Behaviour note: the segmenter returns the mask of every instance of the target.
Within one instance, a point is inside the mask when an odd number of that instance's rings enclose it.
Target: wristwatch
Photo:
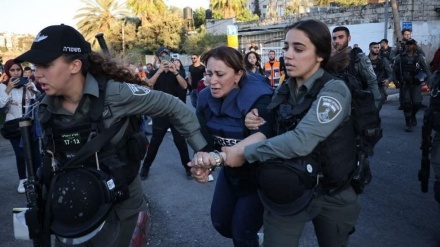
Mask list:
[[[211,152],[210,153],[214,159],[215,161],[215,166],[219,166],[223,165],[223,159],[220,153],[216,150],[217,151]]]
[[[177,77],[179,74],[180,73],[177,73],[173,74]]]

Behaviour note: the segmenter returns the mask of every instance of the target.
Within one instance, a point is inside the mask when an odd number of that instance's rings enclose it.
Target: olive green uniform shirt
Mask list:
[[[381,100],[381,94],[379,90],[377,82],[377,78],[373,68],[372,63],[368,56],[363,53],[358,53],[359,62],[355,63],[354,67],[356,71],[357,75],[362,81],[366,82],[368,88],[372,93],[375,101],[375,105],[377,108],[380,104]]]
[[[187,140],[190,146],[195,150],[201,150],[207,143],[200,132],[200,126],[198,121],[194,112],[190,109],[179,99],[171,95],[161,92],[152,90],[138,85],[113,81],[109,79],[106,91],[105,105],[103,115],[103,121],[106,128],[119,121],[125,117],[134,115],[165,116],[169,117],[175,127]],[[58,115],[60,120],[68,122],[72,120],[81,118],[89,112],[90,108],[90,97],[99,97],[99,89],[97,80],[90,74],[88,73],[83,91],[83,96],[76,110],[73,114],[69,112],[61,107],[61,97],[57,96],[45,96],[41,103],[42,107],[39,108],[39,117],[44,116],[42,111],[47,110],[53,114]],[[140,181],[137,177],[129,186],[130,198],[115,206],[115,210],[118,216],[122,220],[147,208],[142,196],[142,190]]]
[[[288,159],[298,157],[302,157],[311,153],[320,142],[325,140],[344,121],[348,120],[351,112],[351,97],[350,90],[342,80],[329,80],[323,87],[318,94],[316,99],[312,104],[310,109],[295,128],[285,133],[257,143],[246,146],[244,152],[246,160],[251,163],[258,161],[262,162],[269,159],[278,158]],[[297,105],[303,101],[305,96],[313,86],[316,80],[324,74],[324,69],[319,69],[299,88],[297,88],[295,79],[291,78],[287,81],[290,92],[289,104]],[[273,98],[285,96],[278,96],[276,91]]]

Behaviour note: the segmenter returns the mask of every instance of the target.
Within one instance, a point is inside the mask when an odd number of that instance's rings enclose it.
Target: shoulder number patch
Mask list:
[[[328,123],[335,119],[340,113],[342,109],[341,105],[338,100],[332,97],[326,96],[321,96],[319,99],[317,107],[317,117],[320,123]]]
[[[139,85],[127,83],[128,87],[129,87],[133,94],[134,95],[138,96],[147,95],[150,91],[151,90],[147,88]]]

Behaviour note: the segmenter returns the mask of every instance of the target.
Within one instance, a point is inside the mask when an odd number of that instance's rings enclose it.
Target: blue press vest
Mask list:
[[[212,97],[209,88],[200,92],[198,104],[198,108],[204,115],[207,121],[207,126],[216,143],[215,144],[216,148],[223,146],[232,146],[247,136],[247,130],[244,124],[244,118],[251,108],[261,96],[268,95],[272,95],[273,91],[269,85],[268,85],[263,76],[255,74],[248,74],[247,77],[243,78],[241,89],[232,89],[224,99],[217,99]]]
[[[207,122],[207,127],[214,140],[215,149],[219,150],[223,146],[232,146],[246,137],[248,132],[244,124],[244,119],[246,115],[257,101],[261,97],[265,95],[272,95],[273,90],[265,80],[265,77],[257,74],[248,74],[241,79],[241,88],[230,91],[226,97],[222,99],[217,99],[212,96],[209,87],[200,92],[197,109],[204,115]],[[256,183],[254,175],[255,170],[255,166],[246,164],[239,168],[223,167],[225,175],[230,184],[236,188],[235,192],[239,195],[246,194],[249,190],[256,191]]]

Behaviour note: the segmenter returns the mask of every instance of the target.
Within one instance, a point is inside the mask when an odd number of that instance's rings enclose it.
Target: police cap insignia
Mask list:
[[[321,96],[319,99],[317,107],[317,117],[320,123],[328,123],[335,119],[340,113],[342,109],[341,105],[338,100],[332,97],[326,96]]]

